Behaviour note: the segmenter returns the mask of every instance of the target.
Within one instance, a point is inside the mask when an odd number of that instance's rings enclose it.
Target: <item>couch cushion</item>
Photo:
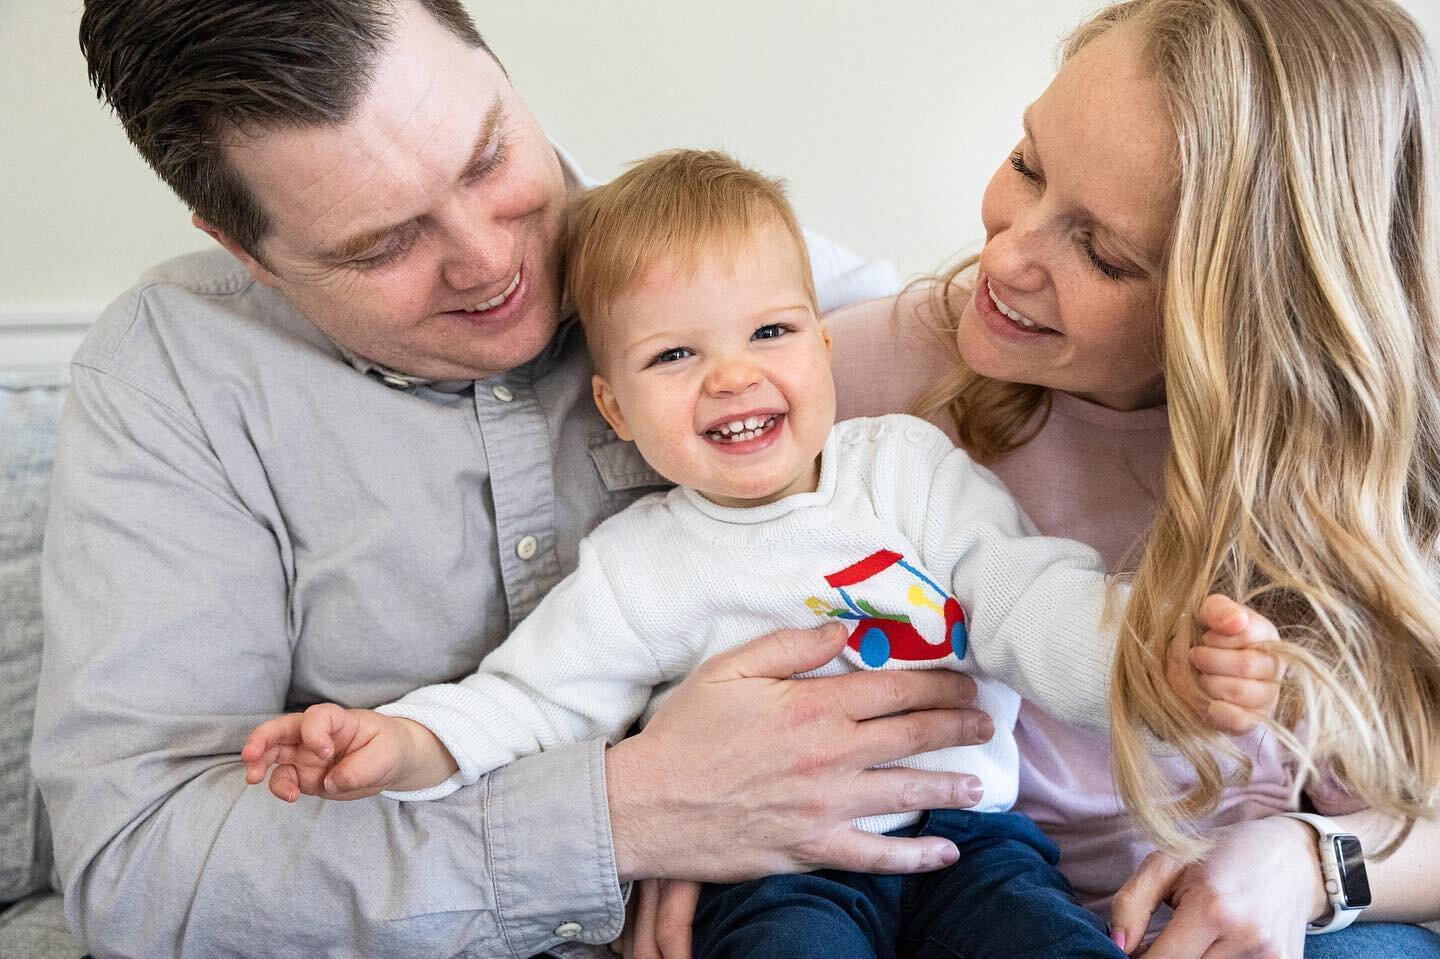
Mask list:
[[[34,959],[79,959],[84,953],[68,929],[63,914],[61,896],[51,893],[44,893],[8,906],[0,915],[0,956]]]
[[[53,462],[55,430],[68,381],[65,370],[12,372],[0,371],[0,537],[0,904],[16,901],[47,887],[53,862],[44,811],[30,772],[28,755],[43,633],[39,596],[39,555],[47,506],[50,468]]]

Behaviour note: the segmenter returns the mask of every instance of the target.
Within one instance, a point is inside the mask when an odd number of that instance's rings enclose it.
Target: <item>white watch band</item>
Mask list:
[[[1354,835],[1326,817],[1316,814],[1297,812],[1287,812],[1280,815],[1304,821],[1318,833],[1317,845],[1322,877],[1327,897],[1331,905],[1331,914],[1326,918],[1307,925],[1307,935],[1321,934],[1339,931],[1350,925],[1363,912],[1363,907],[1345,907],[1339,866],[1336,860],[1332,838],[1338,835]]]

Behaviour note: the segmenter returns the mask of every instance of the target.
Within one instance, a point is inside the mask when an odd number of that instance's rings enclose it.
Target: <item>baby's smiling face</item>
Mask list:
[[[711,501],[728,506],[756,506],[817,488],[820,453],[835,421],[835,396],[830,364],[830,342],[806,282],[805,265],[792,234],[775,219],[761,223],[731,257],[719,250],[701,253],[692,270],[670,257],[655,264],[611,305],[593,337],[599,371],[594,381],[597,405],[622,438],[633,440],[652,467],[672,481],[695,489]]]

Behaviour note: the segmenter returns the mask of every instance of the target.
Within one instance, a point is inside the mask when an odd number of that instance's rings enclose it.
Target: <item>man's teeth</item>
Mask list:
[[[1022,315],[1005,304],[996,294],[992,284],[987,280],[987,289],[992,300],[1001,313],[1022,327],[1028,329],[1045,329]]]
[[[479,304],[469,308],[469,312],[485,312],[493,309],[504,303],[515,290],[521,280],[521,272],[517,271],[509,285],[503,292]]]
[[[780,416],[776,414],[767,417],[753,416],[741,420],[737,419],[709,430],[707,434],[724,442],[744,442],[763,434],[772,428]]]

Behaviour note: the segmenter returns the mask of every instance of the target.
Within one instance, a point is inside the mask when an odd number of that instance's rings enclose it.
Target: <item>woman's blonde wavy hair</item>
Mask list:
[[[1166,666],[1197,637],[1191,618],[1208,592],[1220,591],[1258,610],[1281,627],[1277,651],[1290,668],[1274,730],[1302,764],[1296,790],[1324,770],[1377,810],[1404,822],[1391,847],[1417,818],[1435,817],[1440,790],[1440,303],[1440,130],[1433,59],[1415,22],[1389,0],[1134,0],[1109,6],[1084,23],[1064,46],[1066,60],[1110,29],[1123,28],[1142,44],[1166,99],[1179,144],[1179,198],[1160,290],[1168,413],[1172,436],[1162,500],[1134,572],[1114,670],[1113,737],[1116,784],[1140,826],[1161,848],[1188,859],[1205,851],[1193,821],[1214,810],[1226,782],[1223,757],[1250,769],[1231,740],[1215,735],[1169,690]],[[1000,456],[1027,441],[1044,421],[1044,388],[994,381],[962,369],[921,402],[929,412],[950,409],[965,444],[982,459]],[[1171,743],[1198,772],[1198,785],[1184,794],[1161,770],[1144,741],[1145,728]],[[940,275],[932,286],[931,309],[952,326],[959,316],[964,273],[972,259]]]

